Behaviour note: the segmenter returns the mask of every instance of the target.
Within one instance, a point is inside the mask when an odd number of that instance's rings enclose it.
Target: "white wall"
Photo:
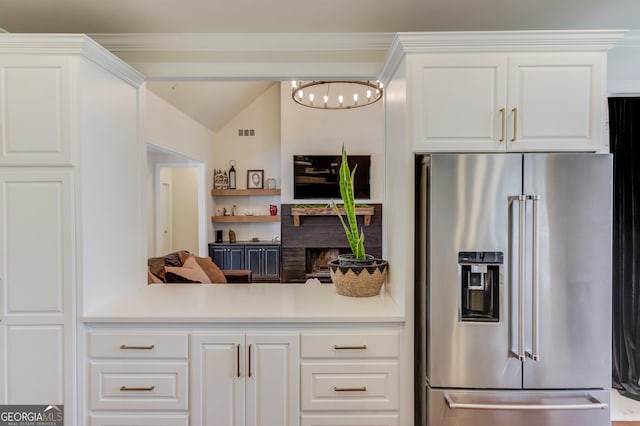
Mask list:
[[[278,83],[274,83],[216,134],[214,168],[229,170],[229,160],[236,160],[237,189],[245,189],[247,182],[247,170],[264,170],[264,184],[270,178],[275,178],[279,189],[281,182],[281,167],[280,158],[281,140],[280,95]],[[254,237],[258,238],[262,241],[268,241],[280,235],[280,223],[254,223],[226,224],[216,224],[214,228],[223,230],[224,240],[228,240],[228,230],[233,228],[239,241],[247,241]],[[264,196],[251,196],[249,197],[217,197],[214,201],[216,209],[226,207],[229,211],[235,203],[240,214],[246,209],[251,209],[256,214],[268,214],[269,204],[280,204],[280,197]],[[255,129],[255,136],[238,136],[238,129]],[[207,182],[211,188],[212,182]]]
[[[340,155],[343,143],[349,155],[371,155],[371,199],[367,201],[375,204],[383,201],[384,169],[385,165],[384,148],[384,109],[381,101],[369,106],[346,110],[321,110],[300,106],[291,99],[291,84],[285,81],[281,85],[282,111],[281,124],[282,203],[295,203],[293,196],[293,156],[307,154],[329,155],[333,154]],[[304,200],[305,203],[324,202],[329,200]]]
[[[640,30],[634,30],[627,33],[622,41],[621,41],[612,49],[608,53],[608,67],[607,71],[608,85],[608,92],[610,96],[640,96]]]
[[[80,256],[76,260],[81,266],[82,280],[79,312],[89,312],[101,304],[122,296],[144,284],[145,251],[142,242],[142,228],[144,219],[142,215],[144,195],[141,186],[142,158],[144,154],[138,142],[138,89],[124,83],[117,77],[88,60],[82,60],[79,81],[80,103],[78,107],[81,147],[80,167],[81,173],[80,186],[77,190],[80,195],[77,217],[81,223]]]
[[[207,242],[214,240],[214,234],[209,219],[213,211],[213,204],[210,193],[213,169],[215,134],[203,126],[196,122],[152,92],[146,91],[145,127],[143,137],[146,142],[165,154],[159,157],[148,155],[147,168],[147,211],[148,247],[155,247],[155,167],[159,162],[195,166],[199,166],[202,171],[198,178],[198,196],[202,203],[198,208],[199,234],[203,235],[196,253],[202,256],[208,255]]]

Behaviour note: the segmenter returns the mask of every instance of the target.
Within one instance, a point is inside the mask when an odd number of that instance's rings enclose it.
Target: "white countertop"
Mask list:
[[[372,297],[349,297],[338,295],[333,284],[308,283],[304,284],[154,284],[99,308],[82,318],[84,322],[147,322],[198,323],[202,322],[229,323],[261,322],[280,323],[363,322],[405,322],[404,312],[387,293]]]

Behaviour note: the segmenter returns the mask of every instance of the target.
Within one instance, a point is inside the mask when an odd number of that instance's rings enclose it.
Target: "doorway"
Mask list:
[[[199,254],[206,250],[205,200],[204,196],[205,188],[205,165],[201,162],[190,159],[180,154],[152,145],[147,145],[147,182],[149,196],[148,205],[148,252],[150,257],[162,256],[173,251],[184,250]]]

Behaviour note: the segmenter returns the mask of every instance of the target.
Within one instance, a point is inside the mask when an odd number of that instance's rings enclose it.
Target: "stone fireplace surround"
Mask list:
[[[308,259],[314,256],[309,256],[309,248],[316,252],[322,249],[329,249],[333,252],[350,252],[349,246],[340,221],[336,216],[304,216],[300,218],[300,226],[294,226],[291,209],[295,204],[282,204],[281,209],[281,281],[285,283],[305,282],[308,277],[309,270]],[[382,204],[367,204],[374,207],[374,214],[371,218],[370,226],[364,226],[362,215],[357,217],[358,225],[364,230],[365,238],[365,252],[376,257],[382,257]]]

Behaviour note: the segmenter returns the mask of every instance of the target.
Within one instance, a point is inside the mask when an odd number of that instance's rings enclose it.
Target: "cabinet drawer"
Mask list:
[[[363,363],[302,363],[301,372],[301,402],[302,410],[397,410],[399,405],[398,401],[399,387],[399,367],[397,362],[391,361],[387,362]]]
[[[188,426],[189,419],[187,414],[148,415],[136,415],[129,414],[125,415],[90,415],[90,426]]]
[[[362,332],[336,333],[303,333],[301,337],[301,354],[302,358],[358,358],[387,357],[394,358],[399,356],[399,345],[400,337],[399,332],[391,331],[387,332],[376,332],[372,333]]]
[[[187,361],[182,362],[164,363],[137,362],[133,363],[112,363],[90,362],[90,409],[124,409],[187,410]]]
[[[335,415],[301,415],[301,426],[398,426],[398,414],[381,414],[379,415],[367,415],[357,416]]]
[[[89,357],[94,358],[181,358],[186,359],[188,356],[188,339],[186,334],[172,333],[157,333],[129,332],[118,330],[116,331],[94,331],[89,334]]]

